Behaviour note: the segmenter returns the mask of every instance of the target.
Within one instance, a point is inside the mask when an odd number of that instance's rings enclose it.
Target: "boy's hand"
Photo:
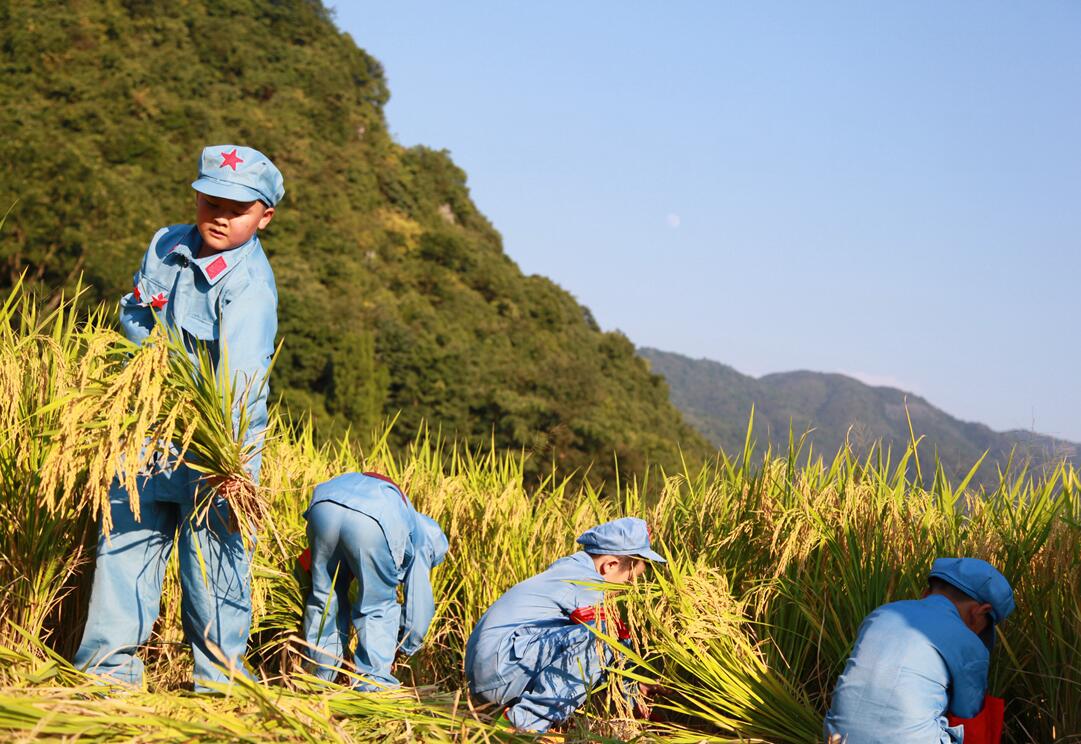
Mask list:
[[[205,477],[205,482],[209,488],[219,493],[227,493],[238,488],[242,487],[246,484],[246,480],[237,476],[227,475],[214,475]]]
[[[208,476],[204,479],[208,489],[212,490],[217,495],[227,499],[226,495],[246,486],[246,480],[233,476],[228,476],[216,475],[214,476]],[[227,527],[231,533],[235,533],[239,531],[239,523],[235,513],[231,506],[227,505],[228,512]]]
[[[643,683],[639,683],[638,687],[640,695],[635,701],[635,714],[638,718],[647,720],[650,718],[651,710],[649,699],[651,695],[653,686]]]
[[[636,700],[635,705],[635,713],[638,718],[651,721],[659,721],[663,719],[660,714],[655,712],[651,703],[651,699],[656,696],[665,694],[669,691],[661,685],[653,684],[639,683],[638,688],[640,695]]]

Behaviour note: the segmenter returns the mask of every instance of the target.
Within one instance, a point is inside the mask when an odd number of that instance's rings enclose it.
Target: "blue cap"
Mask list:
[[[1008,581],[996,568],[986,561],[975,558],[938,558],[933,563],[930,576],[946,582],[980,603],[987,603],[991,605],[992,624],[981,634],[981,638],[989,649],[994,645],[995,625],[1005,620],[1015,610],[1015,602],[1012,589]]]
[[[646,522],[638,518],[626,517],[607,522],[585,532],[576,539],[586,553],[597,555],[628,555],[640,557],[653,562],[666,563],[665,559],[650,548],[649,530]]]
[[[431,567],[438,566],[444,559],[449,547],[448,540],[438,523],[426,515],[416,512],[416,518],[417,530],[423,538],[420,542],[424,545],[420,549],[427,558]]]
[[[191,184],[195,190],[211,196],[245,202],[260,200],[270,206],[275,206],[285,194],[282,174],[269,158],[252,148],[227,144],[205,147],[200,158],[199,177]]]

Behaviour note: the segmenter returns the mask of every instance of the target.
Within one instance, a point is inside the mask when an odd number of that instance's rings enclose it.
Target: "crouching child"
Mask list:
[[[390,480],[375,473],[345,473],[317,486],[305,515],[310,548],[301,557],[301,563],[311,570],[312,586],[304,609],[303,632],[311,655],[309,667],[321,679],[333,680],[341,669],[351,627],[355,628],[357,637],[353,659],[358,678],[352,687],[366,692],[397,687],[400,683],[390,672],[398,648],[409,656],[420,649],[435,612],[429,572],[443,561],[449,544],[437,522],[417,512],[403,492]],[[349,602],[349,589],[357,581],[356,601]],[[404,607],[398,602],[398,586],[402,587]]]
[[[567,720],[604,678],[604,665],[612,662],[611,652],[588,625],[608,634],[627,637],[618,620],[608,627],[603,612],[604,591],[595,585],[606,583],[622,584],[634,581],[644,572],[647,562],[665,563],[665,559],[651,549],[646,522],[635,518],[622,518],[591,528],[577,539],[583,550],[555,561],[547,570],[512,587],[485,612],[467,640],[465,669],[470,691],[479,702],[505,706],[505,717],[515,729],[542,732]]]
[[[923,599],[893,602],[876,609],[863,622],[850,657],[834,689],[831,708],[823,723],[827,741],[851,744],[994,744],[1002,733],[1002,700],[986,696],[990,656],[998,623],[1004,621],[1015,607],[1012,589],[1004,576],[987,562],[973,558],[941,558],[934,561]]]

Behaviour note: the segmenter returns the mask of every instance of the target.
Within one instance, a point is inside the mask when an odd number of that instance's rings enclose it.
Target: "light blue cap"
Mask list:
[[[205,147],[200,158],[199,177],[192,184],[193,189],[210,196],[245,202],[260,200],[270,206],[275,206],[285,194],[282,174],[269,158],[252,148],[228,144]]]
[[[417,531],[423,536],[423,547],[418,547],[428,559],[430,566],[434,567],[442,563],[449,548],[449,543],[447,538],[438,523],[426,515],[416,512]]]
[[[651,549],[649,529],[645,521],[632,517],[626,517],[607,522],[588,530],[576,539],[585,552],[594,555],[630,555],[640,557],[653,562],[666,563],[664,558]]]
[[[1015,610],[1015,602],[1012,589],[1007,579],[991,564],[981,559],[967,558],[939,558],[934,561],[930,574],[930,578],[937,578],[955,587],[976,601],[990,604],[993,624],[980,636],[989,649],[994,645],[995,626],[1006,619]]]

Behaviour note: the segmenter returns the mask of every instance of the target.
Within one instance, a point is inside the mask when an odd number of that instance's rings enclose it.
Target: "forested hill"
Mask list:
[[[772,374],[755,379],[728,366],[708,359],[695,359],[646,347],[639,352],[669,383],[673,401],[688,419],[716,445],[731,453],[742,449],[752,405],[759,444],[769,441],[787,448],[790,421],[796,436],[812,428],[811,440],[818,451],[831,456],[847,439],[857,451],[866,451],[871,443],[881,441],[900,454],[911,439],[905,412],[906,403],[916,435],[923,435],[921,462],[932,460],[935,450],[951,475],[965,474],[986,450],[990,462],[980,470],[985,482],[993,480],[995,461],[1003,465],[1013,451],[1016,460],[1039,464],[1081,455],[1081,445],[1026,431],[997,432],[984,425],[960,421],[919,397],[894,388],[870,386],[844,375],[802,371]]]
[[[530,451],[537,470],[557,462],[605,474],[616,456],[632,470],[648,461],[673,464],[680,444],[693,455],[707,451],[706,440],[684,424],[661,377],[652,375],[623,334],[601,332],[588,310],[546,277],[524,275],[503,251],[500,236],[470,199],[465,175],[443,152],[398,146],[389,135],[383,111],[388,93],[381,65],[336,28],[323,4],[306,0],[160,0],[78,2],[0,1],[0,211],[17,200],[0,241],[0,280],[7,287],[24,271],[43,293],[72,287],[82,274],[94,298],[114,303],[131,285],[131,276],[156,227],[194,219],[192,182],[203,145],[229,142],[253,145],[270,155],[285,174],[286,196],[263,239],[278,279],[283,350],[271,383],[293,413],[311,412],[324,436],[377,424],[400,410],[398,441],[414,436],[424,419],[443,433]]]

